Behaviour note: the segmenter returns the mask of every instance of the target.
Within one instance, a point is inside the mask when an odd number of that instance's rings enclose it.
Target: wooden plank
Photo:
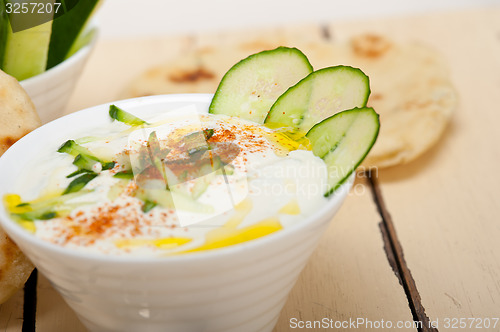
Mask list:
[[[498,101],[500,93],[500,8],[486,10],[462,12],[382,21],[369,21],[358,24],[333,24],[332,31],[339,39],[346,38],[354,33],[370,31],[377,31],[399,39],[415,39],[431,44],[444,54],[450,67],[452,78],[460,96],[460,104],[444,137],[433,149],[412,163],[379,172],[381,189],[405,253],[405,258],[418,287],[423,304],[430,319],[438,322],[439,331],[451,330],[444,325],[447,318],[500,318],[500,228],[498,213],[500,209],[500,179],[495,175],[500,159],[498,144],[500,140]],[[479,320],[467,320],[466,324],[477,323],[488,331],[499,331],[500,322],[494,328],[479,324]],[[465,330],[473,330],[468,324]]]
[[[17,293],[6,302],[0,305],[0,331],[5,332],[18,332],[22,330],[23,320],[23,302],[24,291],[20,289]]]
[[[427,332],[437,332],[438,330],[434,327],[426,313],[416,284],[410,271],[405,259],[404,252],[396,232],[393,220],[387,209],[384,198],[381,192],[378,180],[378,174],[376,169],[371,169],[368,173],[372,192],[378,209],[383,221],[381,227],[390,247],[396,269],[400,277],[400,281],[405,291],[407,297],[414,321],[418,321],[419,325],[417,327],[418,331]]]
[[[367,183],[364,179],[360,179],[333,220],[292,291],[275,328],[275,332],[290,331],[292,319],[296,318],[305,321],[321,320],[325,318],[340,322],[361,319],[376,322],[391,320],[395,325],[398,321],[409,322],[413,320],[404,291],[388,262],[380,229],[381,220]],[[360,327],[359,331],[378,330]],[[401,329],[401,331],[416,331],[416,328]]]
[[[188,36],[181,37],[171,37],[129,40],[98,40],[96,45],[77,84],[73,94],[66,109],[66,114],[92,106],[121,99],[127,98],[123,92],[132,79],[152,66],[163,63],[184,53],[193,46],[193,38]]]
[[[37,308],[36,331],[42,332],[47,331],[62,331],[83,332],[87,331],[83,325],[78,319],[76,315],[64,301],[57,291],[51,286],[49,281],[40,272],[37,290]]]

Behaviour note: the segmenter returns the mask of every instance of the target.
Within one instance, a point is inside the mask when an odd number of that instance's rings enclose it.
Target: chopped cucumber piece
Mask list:
[[[10,30],[10,25],[9,21],[8,16],[5,10],[3,10],[5,7],[5,0],[0,0],[0,69],[3,69],[4,57],[6,50],[6,45]]]
[[[194,183],[194,184],[191,191],[191,195],[194,199],[198,199],[208,188],[211,183],[214,179],[215,177],[215,173],[210,173],[203,176],[193,179]]]
[[[134,174],[133,174],[132,170],[126,170],[119,172],[115,174],[114,175],[115,178],[125,179],[129,179],[130,180],[134,178]]]
[[[88,41],[88,36],[83,32],[89,18],[96,9],[99,0],[60,0],[66,9],[63,16],[56,15],[53,21],[47,60],[47,70],[60,63],[70,56],[74,51],[85,44],[81,39]],[[78,48],[74,45],[80,46]]]
[[[100,170],[102,170],[102,165],[96,160],[84,154],[78,154],[75,158],[73,164],[79,168],[80,169],[94,172],[99,173]]]
[[[66,153],[75,157],[79,155],[83,155],[92,156],[92,154],[89,150],[82,146],[78,144],[73,140],[69,140],[60,146],[60,147],[57,151],[57,152],[62,153]]]
[[[273,50],[264,51],[250,56],[234,65],[223,77],[216,91],[209,108],[209,112],[215,114],[222,114],[238,117],[259,123],[263,122],[272,105],[284,91],[312,72],[312,67],[307,58],[302,52],[295,48],[280,47]]]
[[[165,170],[162,159],[160,156],[162,153],[160,145],[155,131],[150,133],[148,140],[148,150],[150,159],[153,165],[161,175],[165,183],[165,187],[168,188],[167,177],[165,173]]]
[[[197,201],[193,199],[187,195],[179,192],[172,192],[168,190],[162,189],[144,189],[142,188],[137,191],[136,196],[137,197],[145,202],[148,201],[155,203],[160,206],[165,208],[176,209],[192,212],[203,213],[214,213],[214,207]]]
[[[117,164],[113,161],[102,160],[97,157],[90,151],[86,148],[80,145],[73,140],[67,140],[56,152],[62,153],[66,153],[70,155],[75,157],[74,164],[80,169],[84,169],[88,170],[95,171],[91,166],[98,162],[101,164],[101,170],[108,170],[113,168]],[[73,173],[69,175],[77,175]],[[93,160],[96,163],[92,163]]]
[[[87,184],[88,183],[94,179],[98,174],[92,173],[85,173],[80,176],[76,178],[71,182],[63,193],[63,195],[65,195],[71,193],[77,192],[84,188]]]
[[[23,220],[46,220],[54,218],[68,211],[69,204],[66,202],[72,199],[86,194],[92,191],[88,190],[81,190],[78,192],[70,193],[62,196],[58,195],[54,196],[52,195],[46,198],[36,200],[28,202],[23,202],[16,205],[12,205],[8,207],[9,211],[12,215],[20,218]],[[20,201],[20,197],[16,197],[16,200]]]
[[[110,105],[109,110],[109,114],[111,118],[124,123],[131,126],[137,126],[145,124],[147,124],[147,122],[127,112],[120,108],[115,105]]]
[[[106,170],[113,169],[115,167],[116,163],[117,162],[112,161],[108,162],[101,162],[103,161],[100,162],[102,166],[102,170]]]
[[[312,127],[306,135],[311,144],[313,153],[324,160],[328,171],[328,186],[325,196],[331,195],[349,176],[359,165],[363,161],[375,142],[378,135],[380,123],[378,114],[371,108],[355,108],[338,113],[326,119]]]
[[[66,178],[70,178],[75,176],[78,175],[86,173],[92,173],[94,172],[86,169],[79,169],[75,171],[66,176]]]
[[[338,112],[356,107],[363,107],[366,105],[370,92],[368,77],[359,69],[346,66],[336,66],[318,70],[310,74],[279,97],[272,107],[265,120],[266,124],[291,128],[295,131],[306,133],[316,124]]]
[[[52,219],[58,216],[56,211],[52,211],[51,207],[47,207],[47,208],[22,213],[18,213],[14,214],[16,216],[24,220],[34,221],[35,220],[47,220]]]
[[[145,213],[147,213],[155,207],[157,206],[157,203],[149,200],[146,200],[143,205],[142,207],[142,211]]]

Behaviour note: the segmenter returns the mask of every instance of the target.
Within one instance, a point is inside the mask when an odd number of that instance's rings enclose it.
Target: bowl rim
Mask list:
[[[164,262],[185,262],[214,259],[225,257],[244,251],[250,251],[254,248],[262,246],[287,237],[294,233],[303,231],[315,226],[326,215],[339,204],[340,206],[347,196],[355,178],[354,171],[347,180],[339,187],[335,193],[328,198],[328,202],[312,214],[292,226],[262,237],[230,246],[182,255],[146,256],[113,255],[75,250],[60,246],[41,239],[25,230],[10,217],[4,205],[0,203],[0,225],[15,242],[18,237],[30,245],[65,257],[111,264],[146,264]],[[5,173],[2,169],[9,169],[8,162],[19,148],[26,150],[29,145],[23,146],[24,142],[50,127],[57,127],[59,123],[71,122],[96,112],[108,112],[109,105],[114,104],[121,107],[133,106],[139,108],[145,108],[149,105],[166,104],[174,102],[200,102],[208,105],[214,94],[204,94],[194,93],[190,94],[173,94],[149,96],[121,100],[102,104],[91,107],[69,114],[45,124],[26,135],[11,146],[0,158],[0,180]],[[0,188],[0,195],[6,194],[5,190]],[[68,128],[63,131],[68,132]]]
[[[41,73],[23,80],[19,81],[19,82],[25,89],[30,86],[36,84],[41,80],[52,75],[56,75],[59,73],[63,72],[67,69],[73,67],[77,63],[87,57],[88,55],[94,47],[98,38],[99,32],[98,26],[95,24],[89,25],[89,31],[94,30],[91,40],[84,45],[68,58],[67,58],[55,66]]]

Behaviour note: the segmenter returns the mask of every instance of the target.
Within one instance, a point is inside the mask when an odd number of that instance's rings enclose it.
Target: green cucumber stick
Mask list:
[[[9,26],[9,22],[7,14],[4,9],[5,7],[5,0],[0,0],[0,69],[4,68],[3,67],[3,62],[5,51],[6,44],[8,33]]]
[[[47,63],[47,70],[62,62],[78,49],[75,48],[83,46],[83,41],[87,41],[90,35],[83,32],[90,17],[97,7],[99,0],[61,0],[62,7],[64,8],[64,15],[57,15],[53,22],[52,32],[50,42]]]
[[[53,10],[39,15],[46,15],[47,22],[25,30],[14,32],[12,31],[11,24],[3,25],[6,29],[3,59],[1,67],[3,71],[20,81],[39,74],[46,70],[46,65],[50,38],[52,27]],[[23,17],[12,15],[9,20],[23,19]],[[8,2],[13,4],[13,0],[5,0],[4,4]],[[53,4],[54,0],[43,1]],[[11,23],[16,24],[13,20]]]

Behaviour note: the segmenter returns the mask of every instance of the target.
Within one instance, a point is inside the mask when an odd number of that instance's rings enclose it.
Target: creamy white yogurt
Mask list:
[[[73,133],[71,138],[101,159],[116,161],[114,169],[102,171],[71,199],[64,195],[64,203],[56,206],[57,216],[47,220],[35,220],[30,228],[38,238],[72,249],[117,255],[166,255],[219,248],[264,236],[299,222],[326,202],[323,194],[326,190],[327,170],[323,161],[285,136],[266,127],[236,118],[195,113],[184,110],[177,112],[171,112],[146,120],[150,125],[133,128],[116,121],[103,128],[96,128],[93,132]],[[37,200],[43,201],[52,196],[58,197],[73,179],[65,177],[77,169],[73,164],[75,157],[52,149],[41,153],[32,165],[27,165],[26,177],[19,181],[20,194],[22,202]],[[199,166],[192,166],[193,157],[183,166],[180,156],[191,156],[183,148],[190,133],[213,129],[213,135],[207,140],[196,142],[196,146],[210,146],[211,151],[203,151],[199,160],[210,160],[217,172],[196,173]],[[126,169],[134,169],[134,180],[118,179],[115,174]],[[155,168],[155,153],[169,151],[160,163],[162,169]],[[215,151],[222,152],[225,167],[217,168],[214,161],[217,156]],[[148,140],[153,132],[161,150],[155,150]],[[158,204],[146,212],[142,212],[148,201]],[[10,211],[19,215],[23,208],[17,207]],[[24,226],[30,224],[20,218]]]

